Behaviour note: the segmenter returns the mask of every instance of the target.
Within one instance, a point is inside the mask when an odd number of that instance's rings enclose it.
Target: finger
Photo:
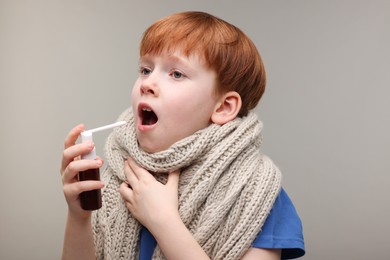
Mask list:
[[[176,170],[168,174],[168,178],[167,181],[166,186],[172,189],[173,189],[177,190],[178,188],[180,176],[180,170]]]
[[[82,132],[85,130],[85,126],[83,124],[79,124],[70,131],[67,136],[64,142],[64,147],[65,149],[69,147],[74,145],[77,139],[81,132]]]
[[[126,184],[125,182],[121,184],[119,188],[119,192],[121,196],[126,202],[130,202],[132,197],[133,193],[132,189],[129,188],[127,184],[127,182]]]
[[[126,184],[125,182],[121,184],[119,188],[119,192],[124,202],[126,207],[131,213],[134,208],[133,207],[133,190],[128,187],[127,182]]]
[[[103,188],[105,184],[104,183],[103,181],[79,181],[81,182],[77,182],[63,186],[63,191],[66,196],[67,197],[71,199],[77,199],[80,194],[81,193],[87,191],[95,190]]]
[[[63,172],[62,180],[63,178],[63,183],[69,183],[74,182],[75,179],[79,172],[88,170],[89,169],[96,169],[101,167],[103,163],[101,160],[78,160],[70,163]]]
[[[137,164],[133,159],[129,157],[127,160],[129,165],[132,170],[134,174],[137,178],[139,180],[143,179],[144,180],[155,180],[153,176],[146,170]]]
[[[103,163],[104,161],[100,156],[96,156],[95,160],[101,160]]]
[[[63,153],[61,165],[61,171],[62,171],[67,167],[70,162],[74,161],[75,158],[83,154],[84,154],[88,153],[92,151],[94,147],[94,144],[91,142],[86,142],[88,143],[83,143],[71,146],[64,150]]]
[[[139,181],[136,175],[135,175],[133,170],[130,166],[129,162],[127,160],[125,161],[124,162],[124,169],[128,184],[129,185],[132,187],[135,187]]]

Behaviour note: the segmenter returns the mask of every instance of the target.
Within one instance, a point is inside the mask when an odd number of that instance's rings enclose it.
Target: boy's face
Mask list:
[[[178,141],[208,126],[211,122],[211,116],[219,103],[215,92],[216,76],[215,72],[207,68],[199,57],[194,55],[187,57],[177,52],[172,54],[164,53],[160,55],[146,55],[140,59],[140,69],[139,76],[133,87],[132,96],[132,107],[134,114],[137,137],[140,145],[146,152],[152,153],[165,150]]]

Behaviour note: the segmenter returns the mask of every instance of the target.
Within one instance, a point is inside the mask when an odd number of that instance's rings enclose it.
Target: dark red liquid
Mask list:
[[[99,188],[98,190],[94,190],[83,192],[80,194],[80,198],[81,206],[84,210],[96,210],[100,208],[101,208],[102,204],[101,197],[101,191]],[[81,172],[79,172],[79,179],[80,181],[91,180],[100,180],[100,173],[99,169],[91,169]]]

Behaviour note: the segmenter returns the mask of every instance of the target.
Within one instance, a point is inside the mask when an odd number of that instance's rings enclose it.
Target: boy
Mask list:
[[[140,48],[140,75],[134,85],[132,93],[132,108],[122,113],[119,120],[126,120],[128,124],[114,130],[107,140],[106,151],[108,166],[103,175],[103,181],[77,181],[77,172],[102,166],[102,160],[73,160],[94,148],[92,144],[75,144],[78,136],[85,128],[81,125],[73,129],[66,139],[61,170],[64,193],[69,207],[62,259],[152,259],[237,259],[274,259],[299,257],[304,254],[301,224],[292,204],[281,186],[281,175],[270,159],[260,152],[262,125],[253,111],[265,90],[265,74],[264,67],[257,49],[247,36],[236,27],[211,15],[200,12],[186,12],[169,16],[155,23],[145,31]],[[79,202],[79,194],[84,191],[103,188],[103,207],[91,217],[91,213],[81,210]]]

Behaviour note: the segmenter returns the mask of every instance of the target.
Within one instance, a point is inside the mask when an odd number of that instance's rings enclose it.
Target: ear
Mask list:
[[[211,117],[211,121],[216,124],[221,125],[222,125],[236,118],[241,108],[242,103],[240,95],[236,92],[235,91],[231,91],[222,95],[219,99],[217,103],[214,111]]]

